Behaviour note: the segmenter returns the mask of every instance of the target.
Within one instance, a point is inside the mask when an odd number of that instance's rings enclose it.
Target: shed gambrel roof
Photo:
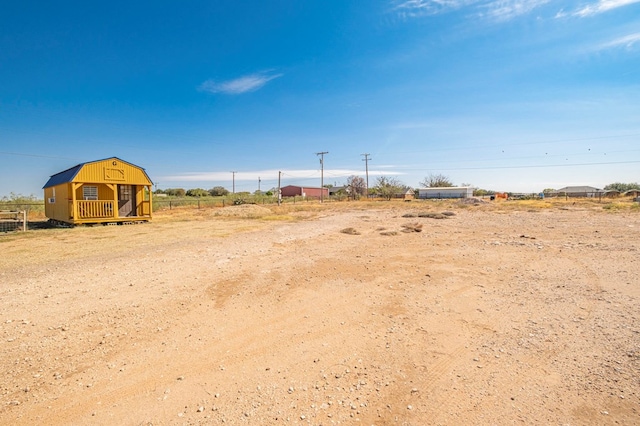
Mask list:
[[[141,169],[146,177],[151,181],[143,168],[123,160],[117,157],[109,157],[104,159],[92,161],[81,163],[68,169],[58,173],[51,176],[47,182],[42,189],[55,186],[64,183],[72,182],[75,177],[82,168],[84,166],[87,164],[95,163],[108,160],[116,160],[120,162],[125,163],[137,168]]]
[[[86,163],[82,163],[63,171],[51,176],[47,182],[42,189],[58,185],[62,183],[71,182],[80,170]]]

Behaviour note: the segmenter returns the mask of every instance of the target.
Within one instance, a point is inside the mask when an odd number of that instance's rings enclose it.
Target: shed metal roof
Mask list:
[[[42,189],[54,186],[64,183],[72,182],[76,175],[82,168],[85,164],[95,163],[107,160],[115,159],[121,162],[129,164],[142,170],[146,176],[146,171],[142,168],[133,164],[123,160],[117,157],[106,157],[108,158],[81,163],[68,169],[58,173],[51,176],[47,182]]]
[[[566,186],[568,187],[561,188],[555,191],[558,192],[563,192],[561,193],[568,192],[572,193],[593,192],[600,192],[601,190],[597,188],[589,186]]]
[[[42,189],[58,185],[62,183],[71,182],[77,174],[86,163],[82,163],[63,171],[51,176],[47,182]]]

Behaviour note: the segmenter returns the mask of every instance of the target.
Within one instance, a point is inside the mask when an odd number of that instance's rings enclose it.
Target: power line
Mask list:
[[[66,157],[54,156],[44,155],[34,154],[30,154],[11,152],[6,152],[0,151],[0,155],[9,155],[22,156],[29,157],[44,158],[59,159],[63,159],[77,161],[82,161],[76,158]]]
[[[631,164],[640,163],[640,160],[636,161],[630,161],[608,162],[580,163],[561,164],[541,165],[523,165],[505,166],[483,167],[471,167],[449,168],[437,168],[438,170],[447,171],[470,170],[486,170],[509,169],[534,168],[544,168],[563,167],[586,166],[606,165],[621,164]],[[403,169],[406,170],[418,171],[425,170],[431,170],[433,167],[426,169]]]
[[[468,145],[458,146],[451,146],[450,142],[435,143],[435,145],[440,145],[445,147],[428,148],[430,149],[418,151],[401,151],[394,149],[392,153],[399,154],[412,154],[428,152],[441,152],[461,150],[478,149],[496,148],[533,145],[556,144],[571,142],[598,140],[624,138],[640,136],[639,132],[634,134],[630,134],[592,137],[582,138],[554,139],[543,141],[542,140],[527,142],[505,142],[496,144],[476,145],[469,147]],[[378,153],[384,153],[387,151],[381,151]]]

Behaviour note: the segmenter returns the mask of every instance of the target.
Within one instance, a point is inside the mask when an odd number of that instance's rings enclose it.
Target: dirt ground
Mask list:
[[[349,203],[273,208],[242,206],[220,209],[158,212],[151,224],[42,230],[0,235],[0,424],[184,425],[243,424],[380,425],[541,424],[572,425],[640,424],[640,214],[637,209],[606,210],[600,205],[459,204],[409,202]]]

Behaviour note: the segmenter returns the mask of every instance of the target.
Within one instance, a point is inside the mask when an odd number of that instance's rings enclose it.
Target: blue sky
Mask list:
[[[533,192],[570,185],[603,186],[611,182],[640,182],[640,0],[596,0],[574,1],[534,0],[488,0],[251,1],[51,2],[25,0],[0,4],[0,197],[12,193],[42,196],[41,188],[51,175],[82,162],[115,156],[145,168],[158,188],[210,188],[221,185],[231,190],[234,170],[236,192],[265,189],[277,186],[278,171],[282,171],[282,185],[320,186],[319,152],[325,151],[324,183],[341,185],[350,174],[365,177],[364,153],[369,154],[369,185],[380,175],[392,176],[414,188],[430,173],[445,174],[456,184],[468,183],[481,188],[517,192]]]

